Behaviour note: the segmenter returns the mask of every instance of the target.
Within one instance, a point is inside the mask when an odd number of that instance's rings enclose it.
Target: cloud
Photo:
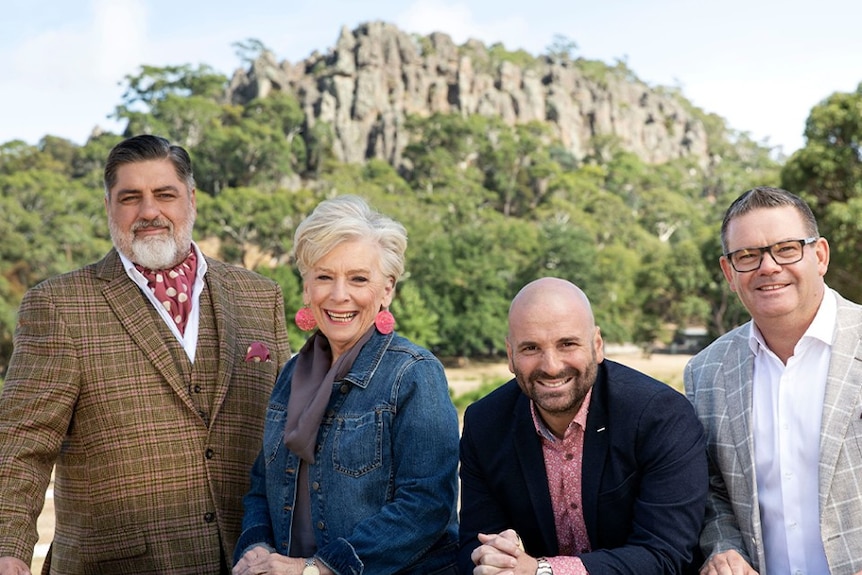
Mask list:
[[[145,50],[147,33],[147,14],[143,0],[92,0],[84,16],[24,38],[7,53],[10,68],[0,86],[0,108],[11,110],[26,106],[29,112],[21,115],[12,114],[4,121],[2,142],[13,135],[35,144],[45,134],[43,126],[50,126],[48,133],[62,136],[82,144],[97,122],[106,128],[115,130],[119,127],[106,118],[119,101],[123,90],[119,85],[125,75],[135,71]],[[32,114],[39,114],[41,121],[33,123]]]
[[[148,12],[142,0],[93,0],[91,4],[93,13],[91,28],[92,48],[95,52],[95,62],[94,75],[100,81],[116,82],[135,68],[145,55],[145,47],[147,42]]]
[[[477,19],[469,5],[462,2],[449,2],[437,0],[419,0],[411,5],[395,19],[396,25],[403,29],[422,34],[443,31],[451,37],[456,44],[461,44],[470,39],[477,39],[489,45],[498,42],[503,42],[509,50],[522,48],[534,53],[541,52],[544,46],[539,38],[531,38],[529,27],[526,20],[508,11],[506,16],[500,18],[484,16],[481,20]],[[503,40],[513,38],[522,38],[522,45],[512,46]]]

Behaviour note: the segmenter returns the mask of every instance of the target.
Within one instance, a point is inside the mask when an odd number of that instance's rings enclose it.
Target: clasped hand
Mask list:
[[[304,559],[288,557],[272,552],[261,546],[256,546],[245,552],[232,570],[232,575],[257,575],[268,574],[301,575],[305,565]]]
[[[481,545],[472,552],[471,558],[476,566],[473,571],[474,575],[534,575],[537,569],[537,560],[530,556],[522,549],[520,538],[514,530],[509,529],[497,534],[478,534],[478,539]]]

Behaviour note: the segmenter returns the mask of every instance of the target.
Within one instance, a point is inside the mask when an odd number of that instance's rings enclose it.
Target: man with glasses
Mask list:
[[[701,575],[769,573],[854,574],[862,569],[862,465],[862,309],[826,286],[824,279],[829,264],[829,243],[819,235],[814,214],[802,199],[780,188],[758,187],[743,193],[726,211],[721,230],[723,254],[719,264],[729,284],[753,319],[719,338],[689,362],[684,373],[685,390],[706,429],[710,467],[710,488],[705,525],[700,540],[706,560]]]

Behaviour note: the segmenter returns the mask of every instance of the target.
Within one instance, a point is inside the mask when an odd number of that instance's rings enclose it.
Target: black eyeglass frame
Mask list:
[[[817,241],[820,236],[813,236],[804,239],[788,240],[783,240],[767,246],[761,247],[742,248],[731,252],[725,253],[724,256],[737,273],[747,273],[755,271],[759,269],[763,262],[764,254],[769,253],[776,265],[790,265],[800,262],[804,257],[804,247]],[[797,242],[800,244],[800,257],[793,261],[779,262],[772,250],[777,246],[784,244]],[[737,268],[733,260],[733,255],[746,251],[759,251],[759,258],[756,266],[750,269],[740,270]]]

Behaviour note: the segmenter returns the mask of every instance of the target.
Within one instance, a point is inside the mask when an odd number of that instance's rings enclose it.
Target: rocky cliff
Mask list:
[[[279,62],[266,50],[245,70],[236,70],[227,95],[234,103],[245,103],[256,97],[265,97],[275,89],[294,92],[304,110],[310,128],[320,121],[330,125],[336,157],[345,162],[362,162],[371,157],[380,157],[398,166],[408,139],[403,127],[406,115],[444,113],[496,115],[511,124],[538,120],[549,123],[569,151],[578,159],[590,152],[592,139],[597,136],[612,136],[624,147],[650,163],[660,163],[679,157],[692,157],[702,164],[708,158],[707,135],[702,122],[685,109],[676,95],[652,88],[617,67],[603,66],[590,68],[565,58],[537,57],[521,66],[495,56],[483,45],[475,40],[458,47],[447,34],[437,33],[419,39],[387,23],[373,21],[352,31],[344,27],[334,48],[324,55],[316,52],[300,63]]]

